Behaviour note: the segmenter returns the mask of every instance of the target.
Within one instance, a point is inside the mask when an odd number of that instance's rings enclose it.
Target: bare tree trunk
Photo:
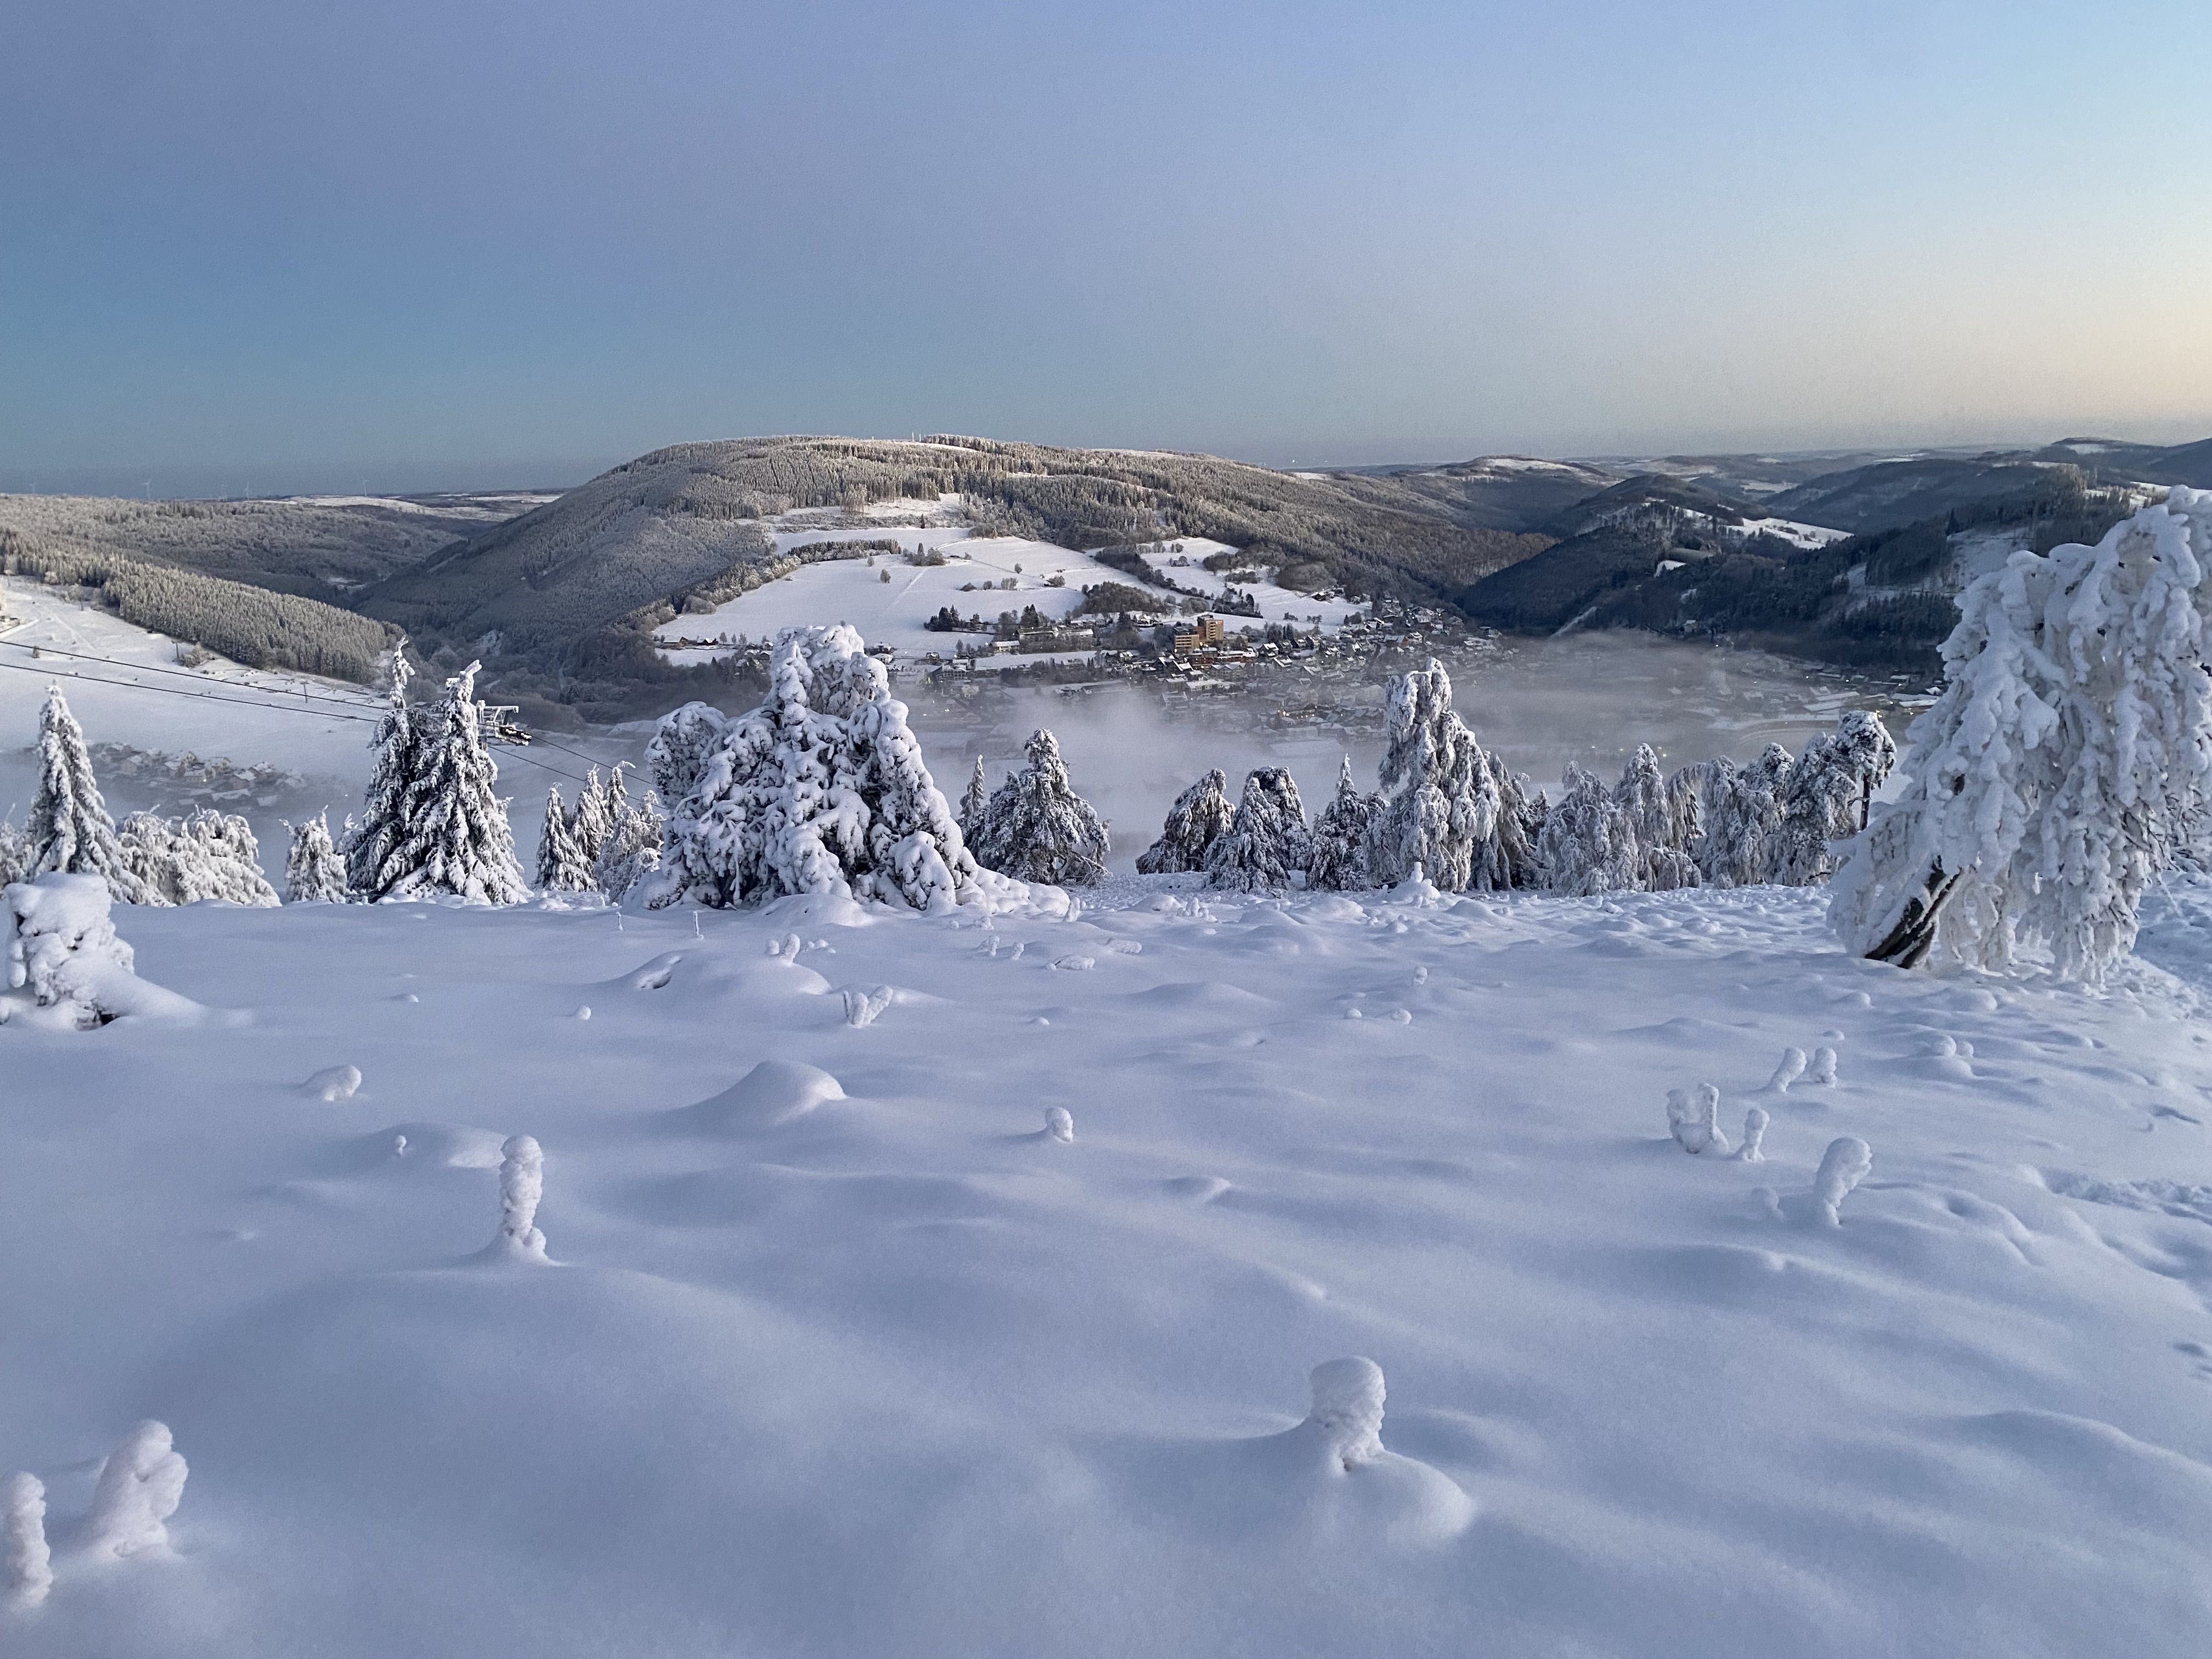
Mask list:
[[[1909,902],[1896,925],[1881,942],[1866,953],[1866,958],[1909,969],[1921,964],[1936,943],[1937,921],[1941,909],[1957,888],[1964,872],[1947,873],[1940,865],[1932,866],[1921,892]]]

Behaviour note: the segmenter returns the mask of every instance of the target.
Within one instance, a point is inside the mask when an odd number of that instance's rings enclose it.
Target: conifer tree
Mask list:
[[[568,830],[586,868],[594,866],[615,825],[609,790],[597,766],[591,766],[569,819]]]
[[[980,753],[975,758],[973,769],[957,813],[957,821],[964,836],[972,838],[981,825],[987,808],[988,797],[983,757]]]
[[[12,820],[0,819],[0,887],[29,878],[33,854],[32,845],[27,836]]]
[[[1372,822],[1369,857],[1371,875],[1378,884],[1392,885],[1408,878],[1418,864],[1427,880],[1445,891],[1499,884],[1510,861],[1498,841],[1504,805],[1498,768],[1452,710],[1452,688],[1446,670],[1432,658],[1425,669],[1407,673],[1392,685],[1387,710],[1385,750],[1379,766],[1378,805]]]
[[[1204,869],[1206,853],[1216,839],[1227,831],[1235,812],[1226,799],[1226,775],[1218,769],[1211,770],[1181,793],[1172,803],[1159,838],[1135,860],[1135,867],[1140,874],[1161,874],[1194,872]]]
[[[654,787],[661,800],[673,806],[690,794],[730,725],[728,718],[708,703],[696,701],[681,706],[660,720],[646,753]]]
[[[96,783],[82,731],[70,710],[58,684],[52,685],[41,712],[38,744],[40,774],[26,831],[31,851],[29,876],[63,873],[98,875],[106,881],[112,898],[122,902],[150,902],[149,889],[131,870],[116,827]]]
[[[594,885],[590,865],[582,856],[570,827],[570,817],[556,785],[550,787],[537,855],[536,884],[539,890],[550,893],[584,891]]]
[[[1108,830],[1091,807],[1075,793],[1053,732],[1040,727],[1027,743],[1025,764],[1013,771],[994,793],[986,809],[984,827],[974,843],[975,856],[985,866],[1022,879],[1061,885],[1091,885],[1103,878],[1109,840]]]
[[[377,896],[410,897],[448,893],[477,903],[518,903],[528,896],[516,860],[504,804],[493,792],[498,772],[482,740],[480,707],[472,696],[478,664],[474,663],[446,682],[440,702],[426,723],[419,746],[419,773],[408,806],[409,839],[386,864],[403,872]]]
[[[1540,839],[1538,853],[1550,889],[1570,896],[1590,896],[1608,891],[1633,889],[1639,885],[1638,848],[1632,819],[1593,771],[1571,762],[1565,774],[1561,799],[1552,806]]]
[[[386,867],[410,836],[407,812],[416,779],[417,738],[415,711],[408,698],[408,684],[411,676],[402,641],[385,659],[386,701],[370,744],[375,757],[361,817],[349,822],[342,851],[348,862],[348,886],[368,899],[380,896],[402,872]]]
[[[1287,888],[1292,871],[1304,871],[1311,857],[1311,840],[1297,786],[1286,769],[1261,767],[1248,775],[1230,829],[1209,848],[1205,864],[1210,886],[1235,890],[1251,891]]]
[[[592,869],[592,884],[608,898],[619,903],[647,875],[658,870],[663,840],[663,819],[657,797],[650,790],[641,801],[623,803],[623,809]]]
[[[1344,757],[1335,794],[1317,817],[1314,826],[1307,885],[1312,890],[1358,890],[1372,886],[1366,855],[1376,802],[1356,787],[1348,755]]]
[[[343,902],[348,898],[345,866],[334,847],[325,811],[296,824],[287,824],[291,833],[286,870],[286,902],[294,903]]]

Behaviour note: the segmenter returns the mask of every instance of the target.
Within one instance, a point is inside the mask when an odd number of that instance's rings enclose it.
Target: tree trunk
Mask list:
[[[1946,872],[1939,864],[1932,867],[1920,892],[1909,902],[1897,923],[1878,945],[1866,953],[1866,958],[1909,969],[1921,964],[1936,943],[1937,921],[1941,909],[1956,889],[1964,872]]]

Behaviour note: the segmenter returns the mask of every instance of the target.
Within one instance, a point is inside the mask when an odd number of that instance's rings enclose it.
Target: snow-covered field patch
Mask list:
[[[1906,973],[1847,958],[1824,933],[1819,892],[1761,889],[1616,897],[1228,899],[1170,878],[1112,880],[1073,919],[921,920],[804,900],[750,913],[468,911],[421,905],[115,911],[143,980],[215,1012],[192,1024],[125,1017],[94,1031],[0,1024],[0,1466],[43,1480],[54,1583],[42,1607],[0,1614],[0,1642],[23,1656],[914,1656],[1577,1654],[2196,1655],[2212,1607],[2200,1546],[2212,1528],[2212,1236],[2201,1212],[2212,1058],[2191,988],[2145,966],[2100,999],[2045,984]],[[100,1457],[151,1419],[191,1471],[163,1544],[119,1559],[87,1532]],[[1669,1134],[1668,1092],[1719,1091],[1701,1156]],[[1760,1162],[1733,1157],[1753,1109],[1767,1116]]]

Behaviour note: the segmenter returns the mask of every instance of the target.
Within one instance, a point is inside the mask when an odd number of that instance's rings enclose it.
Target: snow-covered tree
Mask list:
[[[34,851],[28,836],[10,819],[0,819],[0,886],[27,878],[32,872]]]
[[[403,641],[386,655],[386,704],[370,742],[374,759],[361,817],[349,820],[342,850],[347,860],[349,888],[368,898],[380,897],[404,872],[392,862],[410,836],[407,813],[416,782],[418,740],[416,712],[409,700],[408,685],[412,673],[405,660]]]
[[[1548,816],[1548,802],[1540,793],[1531,794],[1528,779],[1509,769],[1495,751],[1486,751],[1484,759],[1498,800],[1495,831],[1488,848],[1477,846],[1471,884],[1477,890],[1502,890],[1540,885],[1540,875],[1536,850],[1542,827]]]
[[[34,1474],[19,1471],[0,1486],[0,1522],[4,1522],[8,1585],[6,1603],[18,1608],[35,1607],[45,1601],[53,1583],[50,1550],[45,1533],[46,1495],[44,1485]]]
[[[570,816],[556,785],[549,787],[548,799],[537,853],[536,884],[541,891],[551,893],[586,891],[595,885],[591,863],[584,858],[570,826]]]
[[[285,898],[287,902],[343,902],[348,897],[345,865],[335,848],[325,811],[295,824],[288,823],[291,837],[287,856]]]
[[[41,774],[26,829],[32,851],[28,874],[93,874],[105,878],[113,898],[125,902],[150,902],[147,886],[131,871],[117,829],[95,781],[83,733],[57,684],[51,686],[41,713],[37,748]]]
[[[1547,887],[1571,896],[1590,896],[1609,891],[1636,889],[1639,884],[1639,849],[1632,819],[1594,772],[1571,762],[1565,769],[1561,799],[1552,806],[1538,843],[1537,855]]]
[[[544,1181],[542,1148],[532,1136],[519,1135],[508,1138],[502,1145],[502,1161],[500,1168],[501,1228],[490,1250],[503,1259],[542,1262],[548,1261],[544,1235],[535,1224],[535,1216],[542,1199]]]
[[[586,867],[594,866],[614,828],[616,819],[611,792],[598,767],[590,767],[569,820],[568,833]]]
[[[162,1546],[168,1540],[166,1523],[179,1506],[188,1472],[184,1458],[174,1451],[170,1429],[150,1419],[139,1424],[106,1457],[99,1474],[83,1535],[85,1543],[94,1552],[125,1557]]]
[[[1106,825],[1073,789],[1053,732],[1040,727],[1025,745],[1025,763],[1013,771],[994,793],[987,807],[983,828],[974,842],[975,856],[985,866],[1026,880],[1063,886],[1094,884],[1104,877],[1109,839]]]
[[[972,838],[981,827],[988,807],[988,793],[983,759],[980,752],[975,758],[971,774],[957,815],[963,836]]]
[[[1877,715],[1850,710],[1841,720],[1835,732],[1814,737],[1789,769],[1783,791],[1771,863],[1771,878],[1787,884],[1810,884],[1824,878],[1832,867],[1832,845],[1863,830],[1872,797],[1895,763],[1895,746]]]
[[[394,899],[450,894],[477,903],[520,903],[526,896],[503,802],[493,792],[498,771],[481,738],[481,709],[473,695],[478,664],[473,663],[445,683],[441,702],[424,723],[418,747],[416,781],[406,809],[409,838],[386,860],[386,872],[403,872],[373,896]]]
[[[1312,839],[1295,781],[1285,769],[1260,767],[1248,775],[1231,826],[1208,849],[1205,866],[1210,886],[1249,892],[1289,887],[1291,872],[1305,869],[1311,857]]]
[[[2006,968],[2022,942],[2049,947],[2060,973],[2095,981],[2134,945],[2141,895],[2186,841],[2212,778],[2212,688],[2206,673],[2205,586],[2212,553],[2212,493],[2175,487],[2165,505],[2143,508],[2096,544],[2016,553],[1960,595],[1960,621],[1943,647],[1947,688],[1908,733],[1905,790],[1855,842],[1832,883],[1832,920],[1850,945],[1877,959],[1911,967],[1939,946],[1949,958],[1987,969]]]
[[[725,907],[793,893],[831,893],[933,910],[981,901],[985,886],[951,811],[929,775],[902,703],[890,696],[884,671],[851,627],[785,629],[772,653],[769,696],[759,708],[728,725],[688,796],[674,806],[667,826],[660,872],[648,883],[650,903]]]
[[[622,796],[619,812],[592,869],[592,883],[610,899],[619,902],[643,879],[659,868],[664,835],[663,817],[657,795],[649,790],[642,800],[632,802]]]
[[[1368,848],[1376,802],[1356,787],[1348,755],[1343,760],[1335,794],[1316,817],[1312,833],[1307,886],[1311,890],[1360,890],[1373,885],[1368,866]]]
[[[1672,787],[1650,744],[1639,744],[1626,764],[1614,793],[1615,801],[1627,815],[1637,842],[1637,886],[1648,890],[1668,890],[1699,885],[1698,869],[1686,849],[1686,827],[1694,832],[1695,807],[1685,808],[1695,795]]]
[[[1758,760],[1741,769],[1725,757],[1696,769],[1702,773],[1704,806],[1701,831],[1692,850],[1705,884],[1729,888],[1771,881],[1783,811],[1777,789],[1790,766],[1789,755],[1778,744],[1771,744]]]
[[[127,864],[145,890],[144,902],[178,905],[210,900],[258,907],[276,906],[280,899],[259,867],[258,842],[244,817],[198,807],[179,823],[148,812],[132,814],[120,832]]]
[[[706,702],[694,701],[680,707],[661,719],[646,752],[656,793],[664,802],[680,802],[690,793],[731,724],[727,717]]]
[[[1448,891],[1467,888],[1477,863],[1475,842],[1494,832],[1498,802],[1489,772],[1470,733],[1451,709],[1451,683],[1442,665],[1431,659],[1425,669],[1411,672],[1391,684],[1387,708],[1385,750],[1379,764],[1378,804],[1371,824],[1369,863],[1376,884],[1392,886],[1410,876],[1417,864],[1431,884]]]
[[[1206,853],[1216,839],[1227,830],[1235,813],[1226,797],[1226,775],[1218,769],[1208,772],[1177,795],[1168,813],[1160,837],[1135,860],[1135,867],[1140,874],[1162,874],[1195,872],[1204,869]]]
[[[97,875],[47,874],[3,890],[10,933],[7,941],[6,978],[9,989],[29,989],[37,1006],[66,1010],[80,1026],[91,1027],[127,1009],[128,998],[118,994],[117,980],[130,981],[136,959],[131,947],[116,935],[110,914],[111,886]]]

